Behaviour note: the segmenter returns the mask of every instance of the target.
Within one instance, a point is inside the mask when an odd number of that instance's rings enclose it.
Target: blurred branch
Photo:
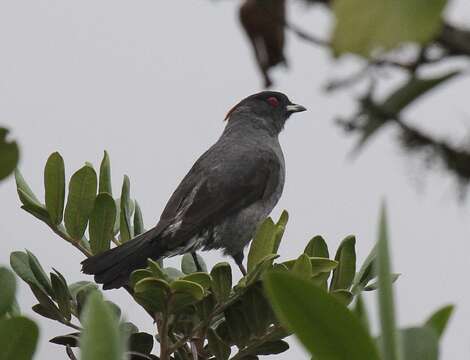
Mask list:
[[[296,35],[301,39],[311,43],[315,45],[327,48],[331,47],[329,42],[309,33],[303,30],[299,27],[285,20],[284,23],[284,27]]]
[[[341,120],[337,122],[348,132],[356,132],[365,133],[367,124],[362,117],[368,117],[373,118],[373,121],[379,121],[383,124],[388,123],[397,125],[400,132],[399,137],[404,148],[412,152],[425,152],[427,156],[427,161],[440,160],[444,166],[455,174],[460,182],[466,184],[470,182],[470,150],[462,147],[460,148],[453,145],[446,141],[438,139],[406,123],[400,118],[398,114],[391,113],[381,106],[373,102],[368,98],[362,100],[363,106],[358,115],[349,120]]]

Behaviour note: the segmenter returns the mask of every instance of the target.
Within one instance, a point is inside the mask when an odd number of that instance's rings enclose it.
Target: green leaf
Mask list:
[[[72,333],[60,336],[55,337],[49,340],[49,342],[60,345],[66,346],[75,347],[79,346],[79,340],[80,332],[74,332],[76,333]]]
[[[229,335],[233,342],[241,349],[247,342],[250,336],[250,328],[247,320],[244,314],[243,306],[241,302],[238,302],[224,310],[224,314]]]
[[[19,277],[24,281],[30,285],[34,284],[37,286],[42,288],[42,286],[36,278],[32,270],[31,269],[28,255],[26,253],[18,251],[10,253],[10,266]]]
[[[110,306],[111,309],[117,318],[120,319],[122,311],[118,305],[111,301],[106,300],[105,303]]]
[[[314,276],[311,279],[314,284],[320,287],[326,291],[328,291],[328,282],[327,282],[330,275],[329,271],[328,273],[321,273]]]
[[[49,157],[46,163],[44,171],[45,201],[50,220],[53,225],[59,225],[62,221],[64,208],[65,190],[65,175],[64,162],[62,157],[58,152],[54,152]]]
[[[116,218],[114,227],[113,231],[114,235],[117,235],[119,233],[120,229],[121,210],[120,209],[121,205],[121,201],[119,197],[118,199],[115,200],[116,214]]]
[[[130,280],[131,287],[134,288],[137,283],[142,280],[148,278],[152,278],[154,277],[152,272],[150,270],[146,269],[140,269],[136,270],[131,273]]]
[[[39,287],[34,284],[30,284],[30,288],[41,306],[48,315],[49,318],[63,322],[64,318],[63,314],[62,314],[54,303],[44,291]]]
[[[379,283],[380,282],[376,281],[374,282],[373,282],[364,287],[364,291],[370,291],[377,290],[379,287]],[[396,282],[397,281],[401,274],[397,273],[392,273],[391,275],[391,279],[392,283]]]
[[[243,294],[242,299],[243,310],[244,314],[249,321],[247,322],[250,329],[250,333],[255,336],[261,338],[267,331],[268,326],[272,323],[274,317],[272,311],[271,307],[265,297],[264,293],[260,284],[257,284],[248,288],[245,294]]]
[[[189,295],[197,301],[198,301],[202,299],[204,295],[204,290],[202,286],[197,283],[191,281],[180,279],[173,281],[170,285],[170,289],[175,293],[184,293],[191,294]]]
[[[209,328],[207,335],[208,345],[210,352],[215,356],[216,360],[228,360],[230,355],[231,351],[230,347],[224,343],[213,329]]]
[[[305,248],[304,253],[311,257],[329,258],[329,253],[327,245],[325,241],[322,236],[316,235],[318,236],[313,237]]]
[[[315,358],[334,360],[379,360],[380,358],[374,342],[358,318],[349,311],[343,304],[320,288],[314,285],[308,280],[299,277],[293,274],[284,272],[272,272],[265,275],[265,286],[267,293],[275,312],[284,324],[295,333],[303,344]]]
[[[448,305],[441,308],[432,314],[426,322],[425,325],[435,330],[439,338],[442,336],[444,332],[448,322],[454,310],[454,305]]]
[[[312,275],[312,268],[311,264],[310,259],[306,254],[301,254],[300,256],[295,262],[292,268],[292,273],[296,274],[304,278],[310,278]]]
[[[136,200],[135,203],[135,209],[133,222],[134,224],[134,236],[136,236],[144,232],[144,224],[141,210],[139,205]]]
[[[30,251],[26,250],[27,256],[28,254],[28,259],[30,268],[39,284],[41,285],[41,288],[45,290],[49,296],[53,296],[54,293],[49,279],[44,270],[40,264],[38,259]]]
[[[16,167],[18,163],[19,159],[19,149],[17,143],[13,141],[9,142],[6,140],[9,130],[4,128],[0,128],[0,180],[2,180],[12,173]]]
[[[108,193],[111,197],[112,195],[111,174],[110,161],[109,156],[106,150],[104,152],[103,158],[100,165],[99,178],[99,193]]]
[[[355,245],[356,239],[352,235],[345,238],[341,243],[339,247],[335,256],[335,260],[339,262],[338,266],[336,268],[333,272],[332,280],[330,286],[330,291],[332,290],[343,289],[348,290],[352,283],[355,276],[356,266],[356,262]]]
[[[273,252],[275,255],[278,251],[287,223],[289,219],[289,215],[287,211],[283,210],[279,219],[276,224],[276,232],[274,237]]]
[[[222,262],[215,265],[211,270],[212,284],[211,288],[218,302],[219,303],[223,303],[229,298],[232,286],[232,274],[230,265],[226,262]]]
[[[54,298],[58,304],[59,310],[66,320],[71,321],[71,306],[70,299],[71,301],[71,296],[66,283],[64,283],[62,279],[57,275],[51,272],[51,282],[54,294]]]
[[[348,306],[352,301],[354,297],[354,296],[350,291],[342,289],[337,289],[339,290],[333,290],[331,293],[331,295],[340,301],[346,306]]]
[[[162,268],[158,262],[159,261],[153,261],[151,258],[147,259],[148,264],[148,268],[152,273],[154,277],[167,281],[170,281],[170,278],[165,271],[167,269],[162,270]],[[183,274],[182,273],[178,271],[178,277],[183,276]]]
[[[266,256],[259,262],[258,262],[252,271],[248,273],[246,277],[242,278],[241,282],[242,281],[245,280],[248,286],[254,283],[262,278],[268,269],[272,268],[273,261],[280,256],[276,254],[271,254]]]
[[[56,321],[60,321],[62,320],[62,316],[58,317],[57,312],[44,306],[40,304],[35,304],[32,308],[33,312],[34,312],[46,318],[52,319],[52,320]]]
[[[70,284],[69,286],[69,290],[73,298],[76,299],[79,292],[85,290],[89,292],[93,291],[98,289],[98,287],[95,283],[88,281],[80,281]]]
[[[191,253],[188,253],[184,254],[181,260],[181,269],[184,274],[190,274],[195,272],[199,272],[202,270],[203,272],[207,272],[207,267],[202,257],[197,254],[196,254],[198,261],[198,262],[202,269],[199,270],[196,265],[192,256]]]
[[[29,186],[26,182],[19,169],[15,169],[15,178],[17,189],[18,190],[22,190],[22,192],[28,196],[28,198],[38,206],[42,206],[42,205]],[[19,197],[23,204],[26,204],[23,200],[21,195],[19,193]]]
[[[328,273],[333,270],[338,266],[338,262],[336,260],[332,260],[327,258],[315,257],[309,257],[310,261],[312,270],[312,276],[315,276],[319,274]],[[288,269],[292,269],[297,260],[289,260],[277,265],[283,265]],[[305,252],[304,254],[306,257],[307,255]]]
[[[166,310],[167,303],[167,297],[170,292],[169,285],[165,281],[158,279],[151,278],[147,278],[140,281],[135,285],[134,289],[136,297],[147,306],[151,308],[153,312],[161,312]]]
[[[154,343],[153,336],[147,333],[143,332],[138,332],[130,335],[129,340],[129,351],[137,352],[143,354],[150,354],[152,350]]]
[[[93,210],[90,216],[89,225],[90,245],[93,254],[98,254],[106,250],[110,249],[110,243],[114,236],[113,231],[116,215],[116,208],[114,200],[107,192],[103,193],[100,193],[96,198]]]
[[[370,332],[370,327],[369,318],[365,304],[361,294],[358,294],[356,298],[356,302],[354,306],[353,311],[356,315],[361,321],[366,329]]]
[[[165,278],[169,281],[171,282],[184,276],[184,275],[182,272],[175,268],[171,267],[167,267],[163,269],[163,273],[165,274]]]
[[[314,276],[323,273],[328,273],[338,267],[338,263],[336,260],[332,260],[327,258],[315,257],[310,257],[310,260],[312,268],[312,276]]]
[[[84,329],[80,338],[81,360],[94,360],[98,359],[117,360],[122,360],[124,353],[124,343],[119,328],[119,321],[113,312],[110,306],[103,301],[102,297],[97,291],[90,295],[83,312],[82,323]]]
[[[16,317],[12,318],[0,320],[0,360],[30,360],[32,359],[36,349],[39,331],[38,326],[31,320],[24,317]]]
[[[353,282],[352,289],[352,293],[356,294],[360,293],[367,284],[375,275],[374,264],[376,260],[377,254],[377,245],[374,246],[363,263],[359,271],[356,275]]]
[[[170,285],[171,290],[173,294],[172,297],[171,310],[174,314],[182,310],[186,307],[195,303],[203,299],[204,295],[204,290],[202,286],[194,282],[179,279],[172,282]]]
[[[15,298],[12,304],[10,310],[9,308],[8,315],[11,317],[17,317],[21,315],[21,311],[20,307],[18,303]]]
[[[268,255],[273,254],[275,245],[276,237],[277,230],[275,225],[271,218],[267,218],[258,228],[251,244],[248,256],[247,265],[247,269],[250,273],[260,261]]]
[[[201,319],[208,319],[212,317],[216,304],[215,298],[214,298],[213,294],[208,294],[201,300],[203,301],[198,302],[195,306],[196,313],[200,320]]]
[[[65,226],[68,233],[75,241],[80,241],[84,234],[86,229],[89,217],[93,209],[96,195],[97,185],[97,179],[95,171],[92,167],[85,165],[72,175],[69,185],[69,190],[67,202],[65,210]]]
[[[381,211],[379,223],[379,227],[377,245],[377,271],[379,287],[378,291],[379,309],[381,329],[381,345],[382,355],[384,360],[394,360],[401,359],[399,340],[397,335],[396,326],[394,300],[392,284],[390,259],[388,245],[388,235],[386,215],[385,205],[383,205]]]
[[[130,201],[131,203],[130,194],[130,182],[129,177],[125,174],[122,189],[120,203],[120,235],[121,241],[125,242],[133,238],[131,223],[131,208]]]
[[[412,327],[400,331],[400,335],[403,344],[404,360],[438,360],[439,349],[438,345],[439,337],[433,329],[426,327]]]
[[[410,0],[336,0],[332,6],[336,19],[336,24],[332,38],[333,51],[337,55],[349,52],[369,57],[376,50],[390,50],[404,43],[414,42],[424,44],[433,39],[440,29],[442,24],[442,12],[447,0],[430,0],[426,1]]]
[[[198,273],[193,273],[185,276],[180,279],[183,280],[193,282],[198,284],[203,288],[205,292],[211,287],[212,281],[211,277],[209,274],[202,272],[196,272]]]
[[[6,313],[10,311],[13,305],[15,300],[16,286],[16,280],[13,273],[5,267],[0,267],[0,286],[1,290],[0,295],[0,318]]]
[[[15,176],[17,187],[17,192],[21,202],[23,204],[22,209],[23,209],[39,219],[47,223],[51,223],[50,222],[49,214],[44,205],[40,203],[40,202],[34,194],[24,179],[22,175],[18,169],[15,172]]]

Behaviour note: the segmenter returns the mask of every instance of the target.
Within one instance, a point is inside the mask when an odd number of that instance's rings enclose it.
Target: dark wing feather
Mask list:
[[[171,225],[181,221],[180,227],[169,237],[164,237],[159,240],[164,242],[164,248],[173,249],[184,245],[190,238],[199,233],[210,225],[214,225],[220,222],[225,218],[255,202],[269,197],[276,190],[280,177],[280,164],[274,153],[268,152],[250,154],[249,159],[238,154],[236,158],[226,157],[224,162],[213,162],[217,165],[203,164],[196,163],[169,200],[160,221]],[[206,162],[203,157],[201,162]]]

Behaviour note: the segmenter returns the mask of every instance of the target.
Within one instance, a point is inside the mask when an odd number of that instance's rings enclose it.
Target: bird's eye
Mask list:
[[[268,103],[273,107],[277,107],[279,104],[279,100],[275,97],[269,97],[267,100]]]

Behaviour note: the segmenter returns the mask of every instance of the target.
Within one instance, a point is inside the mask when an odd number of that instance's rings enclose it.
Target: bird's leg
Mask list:
[[[243,252],[236,253],[238,254],[233,255],[233,258],[240,270],[244,277],[245,276],[247,275],[247,272],[243,264],[244,255]]]
[[[203,272],[203,270],[199,262],[197,257],[197,253],[195,252],[191,252],[192,257],[194,262],[196,266],[197,271],[199,272]]]

